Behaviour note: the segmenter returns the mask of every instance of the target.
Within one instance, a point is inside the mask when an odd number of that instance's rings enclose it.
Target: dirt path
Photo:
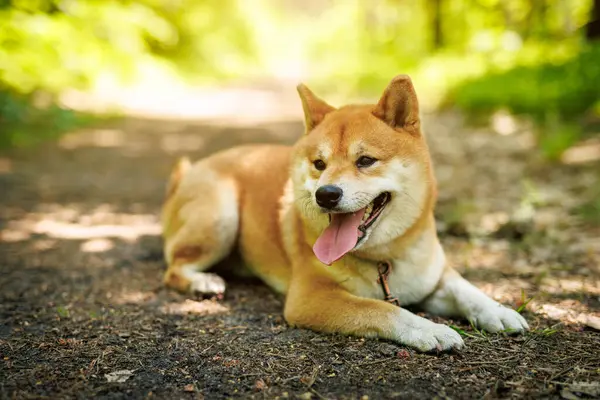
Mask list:
[[[302,130],[299,122],[280,122],[249,127],[175,121],[130,119],[96,130],[68,136],[59,143],[33,150],[12,152],[0,157],[0,398],[277,398],[442,398],[600,396],[600,334],[591,327],[600,312],[600,228],[575,212],[590,201],[590,188],[600,185],[599,164],[574,167],[550,167],[532,159],[527,131],[504,136],[482,129],[466,128],[456,114],[429,117],[426,123],[440,183],[440,233],[451,263],[491,296],[515,308],[522,304],[521,289],[532,299],[524,313],[534,331],[523,337],[485,336],[472,330],[464,321],[449,321],[465,330],[467,349],[459,354],[423,355],[390,343],[319,334],[288,328],[282,318],[282,300],[259,282],[233,281],[223,302],[193,301],[159,288],[164,267],[157,221],[166,175],[174,159],[183,153],[198,157],[238,143],[259,142],[292,143]]]

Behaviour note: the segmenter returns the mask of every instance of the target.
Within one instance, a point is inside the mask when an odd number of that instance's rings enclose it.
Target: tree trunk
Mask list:
[[[439,50],[443,45],[442,18],[442,0],[430,0],[429,5],[430,9],[431,21],[431,26],[433,33],[433,39],[432,43],[433,47],[433,50]]]
[[[600,40],[600,0],[594,0],[592,5],[591,16],[590,20],[586,28],[586,39],[589,41]]]

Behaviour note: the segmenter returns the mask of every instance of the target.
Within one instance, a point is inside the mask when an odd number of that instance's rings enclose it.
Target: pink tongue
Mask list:
[[[331,214],[331,221],[329,225],[318,238],[313,247],[313,250],[318,259],[326,265],[330,265],[355,247],[358,240],[359,233],[358,229],[365,212],[365,208],[354,213],[340,214]]]

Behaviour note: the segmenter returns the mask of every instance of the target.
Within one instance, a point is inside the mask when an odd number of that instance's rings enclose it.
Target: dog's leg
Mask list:
[[[357,297],[351,294],[327,277],[304,275],[293,277],[286,301],[284,315],[289,324],[318,331],[388,339],[424,351],[458,349],[464,344],[460,335],[449,327],[429,321],[406,310],[380,300]]]
[[[223,182],[208,182],[200,188],[195,198],[176,208],[166,209],[171,214],[165,219],[169,220],[165,241],[165,255],[169,265],[163,280],[165,285],[181,292],[186,292],[198,296],[220,294],[225,292],[225,282],[221,277],[213,273],[204,272],[227,256],[233,248],[237,235],[239,222],[237,196],[234,184]]]
[[[527,322],[519,313],[500,304],[490,298],[452,269],[447,266],[436,291],[421,305],[425,310],[433,314],[448,316],[459,316],[464,317],[480,328],[490,332],[520,332],[529,329]]]

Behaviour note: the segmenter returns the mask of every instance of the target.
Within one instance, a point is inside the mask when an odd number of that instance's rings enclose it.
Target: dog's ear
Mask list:
[[[326,103],[314,94],[308,87],[303,84],[299,84],[297,88],[302,104],[304,113],[306,132],[308,133],[318,125],[325,117],[329,113],[335,110],[335,108]]]
[[[417,96],[411,80],[408,75],[399,75],[394,78],[385,90],[377,105],[373,111],[373,115],[385,122],[393,128],[402,128],[418,134],[420,125],[419,114],[419,109]]]

